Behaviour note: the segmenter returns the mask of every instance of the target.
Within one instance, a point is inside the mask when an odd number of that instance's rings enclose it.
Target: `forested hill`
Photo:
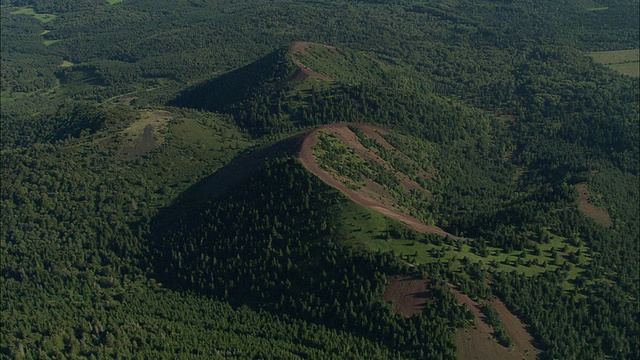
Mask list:
[[[293,75],[294,69],[293,61],[287,56],[288,48],[274,52],[259,60],[239,69],[227,73],[198,85],[183,92],[175,99],[168,104],[172,105],[221,112],[242,101],[250,101],[262,96],[267,97],[274,93],[279,93],[286,85],[286,80]]]
[[[186,202],[169,209],[154,222],[152,250],[155,275],[167,285],[188,290],[194,290],[237,305],[244,304],[350,332],[376,341],[409,358],[425,358],[452,357],[455,352],[451,334],[464,320],[464,310],[458,306],[444,287],[438,290],[423,315],[409,319],[394,316],[381,297],[388,276],[408,271],[405,265],[392,255],[355,252],[341,245],[335,236],[337,220],[333,214],[344,199],[292,159],[278,159],[266,162],[260,170],[235,185],[229,192],[211,201],[194,206]],[[428,334],[442,334],[437,339]]]
[[[260,358],[456,358],[456,335],[471,325],[473,314],[456,302],[451,286],[476,300],[495,332],[489,341],[508,348],[519,341],[508,338],[509,320],[495,315],[496,295],[530,330],[543,359],[638,359],[640,279],[639,80],[594,62],[586,52],[638,49],[638,1],[371,1],[341,0],[297,1],[1,0],[0,87],[1,95],[1,358],[125,357]],[[312,151],[334,177],[356,190],[376,188],[409,215],[452,236],[415,232],[403,224],[354,203],[307,171],[294,156],[302,135],[329,123],[375,124],[376,135],[349,129],[365,153],[385,161],[371,162],[326,133]],[[392,314],[393,306],[381,299],[386,285],[394,279],[412,279],[428,288],[418,296],[422,313],[409,318]],[[295,76],[301,68],[317,76]]]

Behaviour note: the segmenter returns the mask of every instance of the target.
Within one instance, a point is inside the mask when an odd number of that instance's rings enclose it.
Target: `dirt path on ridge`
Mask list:
[[[314,154],[312,149],[317,143],[317,137],[319,133],[324,130],[330,129],[340,133],[345,128],[349,125],[356,126],[362,129],[367,128],[368,132],[376,128],[371,126],[363,124],[347,123],[336,123],[322,126],[313,130],[304,137],[298,156],[304,167],[317,176],[323,181],[343,193],[350,199],[358,204],[366,207],[402,222],[419,232],[428,233],[433,233],[444,237],[448,235],[452,238],[457,239],[459,238],[437,227],[428,225],[408,215],[398,211],[357,191],[352,190],[348,188],[326,171],[320,168],[318,164],[318,160]]]
[[[313,43],[307,42],[298,42],[293,45],[292,51],[292,60],[298,69],[294,74],[289,81],[302,81],[309,77],[315,77],[328,82],[334,82],[334,79],[319,73],[316,71],[306,66],[301,63],[297,56],[298,53],[302,54],[306,54],[306,49]],[[327,48],[333,51],[338,51],[333,47],[327,45],[323,45]]]

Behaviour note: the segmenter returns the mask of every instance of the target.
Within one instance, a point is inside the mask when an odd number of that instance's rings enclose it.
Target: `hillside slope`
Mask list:
[[[334,238],[337,207],[346,200],[341,194],[327,186],[301,166],[295,158],[267,159],[256,172],[241,180],[220,196],[198,203],[180,201],[155,218],[152,230],[150,260],[154,268],[154,273],[167,287],[198,292],[237,305],[246,305],[310,322],[323,324],[329,328],[349,332],[381,343],[390,350],[408,358],[451,358],[455,352],[453,330],[462,321],[463,311],[445,291],[434,297],[433,306],[427,314],[408,319],[394,316],[390,308],[381,298],[387,277],[408,271],[407,267],[391,254],[378,254],[352,250]],[[425,341],[433,332],[443,335]]]
[[[303,165],[326,183],[339,190],[350,199],[358,204],[369,208],[398,220],[421,232],[428,232],[444,236],[456,237],[433,225],[427,225],[417,219],[410,216],[409,211],[389,192],[388,187],[408,195],[411,191],[422,192],[424,198],[428,192],[407,175],[394,167],[378,155],[379,151],[374,144],[383,148],[398,157],[399,153],[378,134],[386,132],[382,129],[370,125],[341,123],[326,125],[312,131],[305,137],[298,155]],[[331,154],[330,145],[323,146],[318,144],[319,138],[324,134],[332,134],[344,149],[355,157],[339,164],[339,169],[332,168],[342,159],[337,159],[332,162],[319,160],[317,153],[324,149]],[[390,178],[394,179],[396,183],[381,181],[380,177],[386,169]],[[355,173],[355,169],[350,167],[361,164],[369,168],[359,170],[367,175]],[[360,139],[351,131],[349,127],[360,129],[362,138]],[[359,180],[354,184],[354,179],[344,174],[349,167],[353,171],[352,176]],[[423,168],[419,176],[428,176]],[[361,142],[366,142],[370,147],[365,147]],[[412,162],[405,156],[407,162]]]
[[[507,309],[528,326],[543,359],[639,359],[640,242],[640,116],[638,79],[621,75],[587,57],[587,52],[638,48],[638,0],[512,1],[462,0],[441,2],[358,0],[189,0],[2,0],[0,55],[0,183],[0,358],[356,358],[456,358],[455,330],[471,323],[471,313],[458,305],[448,283],[478,303],[496,331],[486,342],[518,345],[521,334],[508,335],[512,317],[494,315]],[[320,126],[339,123],[373,124],[387,133],[350,128],[318,133],[315,155],[331,178],[391,209],[463,239],[413,230],[402,222],[357,204],[309,172],[282,141]],[[415,280],[406,290],[429,293],[410,298],[405,307],[421,312],[405,319],[382,297],[387,285],[406,275]],[[294,82],[296,71],[306,77]]]

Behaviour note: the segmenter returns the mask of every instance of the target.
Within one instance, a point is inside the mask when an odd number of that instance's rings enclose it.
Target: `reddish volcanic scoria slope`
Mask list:
[[[410,317],[421,312],[423,310],[429,294],[428,281],[410,276],[398,276],[391,279],[382,296],[383,300],[392,302],[392,312],[395,314],[400,314],[406,317]]]
[[[613,223],[609,214],[605,209],[599,208],[590,203],[589,198],[589,192],[587,183],[581,183],[577,185],[577,189],[579,194],[576,203],[579,211],[583,213],[586,216],[594,220],[598,224],[604,227],[609,228],[613,225]]]
[[[328,132],[334,134],[342,143],[351,148],[360,156],[367,161],[376,161],[389,169],[389,165],[374,152],[364,147],[359,141],[357,137],[349,128],[350,125],[361,129],[366,134],[376,133],[378,137],[386,132],[381,128],[370,125],[350,123],[339,123],[322,126],[310,132],[304,137],[298,156],[304,167],[317,176],[326,183],[340,191],[357,204],[361,205],[400,221],[417,231],[422,232],[434,233],[443,236],[458,238],[435,226],[427,225],[406,213],[389,194],[378,184],[368,180],[367,185],[358,190],[354,190],[346,186],[337,176],[321,168],[319,161],[313,150],[318,141],[318,135],[322,132]],[[407,191],[421,186],[404,174],[397,172],[398,177]],[[389,149],[394,148],[384,140],[381,145]]]
[[[302,64],[299,58],[299,55],[306,54],[306,50],[313,44],[309,42],[298,42],[293,45],[292,51],[292,60],[296,66],[298,68],[291,77],[289,81],[302,81],[310,77],[314,77],[326,81],[331,82],[335,81],[333,79],[327,76],[323,75],[312,69]],[[333,51],[337,51],[335,48],[327,45],[322,45],[325,47]]]
[[[459,304],[466,306],[475,315],[474,325],[458,330],[456,334],[456,343],[458,350],[458,358],[462,360],[484,360],[503,359],[507,360],[528,359],[536,359],[541,351],[533,346],[533,338],[527,331],[524,324],[514,315],[508,310],[500,300],[496,299],[492,300],[491,304],[499,314],[504,328],[514,344],[512,348],[507,348],[499,344],[493,336],[493,328],[485,322],[485,316],[481,311],[478,303],[465,294],[451,286],[451,289],[455,296]]]

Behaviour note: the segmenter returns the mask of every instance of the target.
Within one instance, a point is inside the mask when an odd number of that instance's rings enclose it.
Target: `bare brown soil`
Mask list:
[[[597,207],[590,203],[588,196],[589,192],[587,183],[582,183],[577,185],[577,189],[579,194],[577,199],[575,203],[577,204],[578,210],[588,217],[594,220],[598,224],[604,227],[608,228],[613,225],[611,218],[606,210]]]
[[[533,338],[527,331],[524,324],[508,310],[500,300],[494,299],[491,303],[500,315],[504,327],[507,333],[515,345],[510,349],[500,345],[494,337],[492,327],[487,324],[486,317],[482,313],[478,303],[465,294],[451,286],[451,290],[454,294],[459,304],[464,305],[475,315],[474,325],[459,330],[456,334],[456,343],[458,350],[458,358],[462,360],[469,360],[473,359],[484,360],[503,359],[507,360],[514,359],[536,359],[541,352],[533,346]]]
[[[398,276],[391,279],[382,296],[383,300],[392,302],[392,310],[393,314],[400,314],[406,317],[410,317],[421,312],[424,308],[429,296],[428,281],[410,276]]]
[[[332,82],[335,80],[316,71],[302,64],[298,58],[298,54],[306,54],[306,50],[314,43],[306,42],[298,42],[293,45],[292,51],[292,60],[297,67],[297,69],[289,81],[302,81],[310,77],[314,77],[325,81]],[[321,45],[332,51],[337,52],[336,48],[328,45]]]
[[[433,233],[443,236],[458,238],[435,226],[427,225],[403,212],[394,205],[396,201],[389,197],[388,193],[377,191],[374,186],[367,187],[366,191],[357,191],[350,189],[333,175],[321,168],[312,148],[317,144],[319,132],[326,131],[334,133],[342,141],[356,151],[362,158],[378,161],[383,165],[387,163],[371,151],[367,149],[357,140],[357,136],[347,126],[355,126],[365,131],[369,132],[380,129],[370,125],[351,123],[338,123],[323,126],[309,132],[303,140],[298,156],[304,166],[326,183],[340,191],[350,199],[358,204],[374,210],[404,223],[417,231]],[[405,182],[406,175],[404,175],[401,179]],[[416,186],[420,186],[416,183],[411,181]]]
[[[523,354],[523,358],[527,358],[531,359],[536,357],[540,354],[540,350],[534,347],[533,343],[534,341],[532,337],[527,330],[527,326],[520,321],[521,320],[508,310],[504,304],[498,299],[496,298],[492,300],[491,304],[499,314],[504,328],[514,344],[514,352]]]

